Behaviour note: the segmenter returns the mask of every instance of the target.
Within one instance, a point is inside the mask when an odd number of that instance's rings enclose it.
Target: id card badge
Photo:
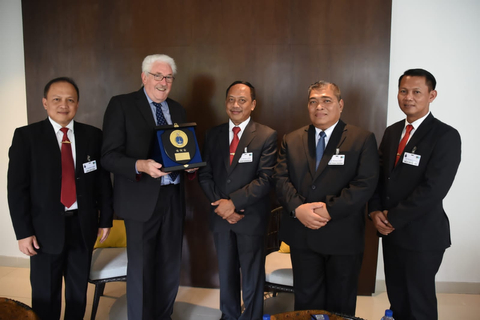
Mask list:
[[[94,161],[90,161],[83,164],[84,173],[88,173],[97,170],[96,160],[92,160]]]
[[[344,165],[345,163],[345,155],[339,154],[339,150],[337,147],[336,152],[336,154],[332,156],[332,157],[328,163],[328,165]]]
[[[244,154],[243,152],[238,162],[239,163],[248,163],[253,162],[253,153],[251,152],[245,152]]]
[[[403,161],[403,163],[415,166],[419,166],[421,156],[417,154],[405,152],[404,155],[402,163]]]

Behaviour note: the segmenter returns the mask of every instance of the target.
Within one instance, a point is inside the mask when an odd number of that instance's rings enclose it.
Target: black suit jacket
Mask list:
[[[220,199],[231,199],[235,206],[237,212],[246,215],[243,219],[233,225],[224,220],[214,212],[215,206],[211,210],[210,228],[214,232],[224,232],[230,230],[243,234],[262,235],[266,232],[266,226],[270,211],[268,195],[271,188],[273,169],[276,161],[277,141],[277,133],[270,128],[250,120],[240,140],[231,166],[229,154],[229,123],[212,128],[206,135],[203,157],[208,165],[200,169],[199,180],[202,188],[211,203]],[[253,154],[253,162],[238,163],[245,148]]]
[[[343,121],[339,120],[326,147],[324,154],[317,170],[315,170],[315,129],[313,125],[307,126],[288,134],[284,137],[278,158],[278,163],[275,169],[276,190],[280,203],[285,209],[282,217],[280,233],[280,238],[292,247],[308,248],[323,254],[357,254],[363,252],[364,246],[364,208],[375,189],[378,178],[378,158],[376,141],[373,133],[351,125],[346,125]],[[302,203],[325,202],[331,219],[326,226],[316,230],[307,229],[296,219],[290,217],[290,212],[296,209]],[[340,154],[346,155],[344,165],[327,165],[338,148]]]
[[[46,120],[16,129],[9,152],[10,161],[8,171],[8,198],[11,216],[17,239],[21,239],[35,235],[43,252],[54,254],[58,254],[63,250],[65,235],[65,229],[63,213],[65,209],[64,205],[60,202],[61,186],[61,153],[55,133],[50,121]],[[93,248],[97,233],[98,227],[106,228],[111,227],[113,214],[111,197],[112,193],[109,173],[104,170],[100,164],[102,133],[100,129],[74,121],[74,129],[76,152],[76,184],[79,220],[84,240],[88,248]],[[94,160],[97,164],[97,170],[84,174],[83,163]]]
[[[135,168],[135,164],[138,159],[151,159],[153,147],[153,140],[156,124],[143,87],[139,91],[127,94],[112,97],[106,110],[103,123],[104,137],[102,149],[102,165],[114,174],[114,205],[115,213],[123,218],[146,222],[152,215],[156,205],[162,181],[153,178],[147,174],[141,174],[138,178]],[[186,123],[186,114],[184,109],[179,103],[167,98],[171,118],[173,123]],[[183,175],[180,175],[181,183],[183,185]],[[181,197],[184,198],[183,188]],[[183,206],[184,201],[180,200]]]
[[[434,250],[447,248],[451,245],[449,222],[443,208],[442,202],[453,182],[460,162],[461,154],[461,141],[458,131],[435,118],[430,114],[416,130],[403,151],[421,155],[419,166],[408,165],[402,162],[403,154],[395,168],[394,166],[397,149],[405,123],[404,119],[387,128],[379,148],[381,170],[378,188],[369,205],[369,211],[388,210],[388,220],[396,230],[383,239],[384,242],[412,250]]]

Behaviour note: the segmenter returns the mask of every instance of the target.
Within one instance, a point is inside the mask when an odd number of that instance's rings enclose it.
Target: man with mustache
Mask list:
[[[340,118],[344,105],[339,87],[333,83],[320,80],[309,87],[308,110],[312,124],[285,135],[280,150],[274,176],[278,198],[284,209],[281,222],[280,238],[290,246],[294,280],[295,310],[316,309],[355,315],[358,277],[362,263],[364,244],[364,227],[365,205],[374,192],[378,177],[378,158],[376,141],[373,133],[345,123]]]
[[[270,211],[270,205],[268,196],[271,189],[272,174],[276,159],[277,132],[250,119],[250,114],[256,108],[255,89],[249,82],[235,81],[228,88],[226,94],[226,112],[229,117],[229,122],[213,128],[207,133],[204,146],[204,159],[208,165],[199,171],[199,181],[211,204],[210,227],[213,233],[218,259],[220,283],[220,309],[224,320],[261,320],[263,312],[263,297],[265,277],[265,265],[264,246],[266,229]],[[243,291],[244,313],[241,312],[240,287]]]
[[[429,110],[430,103],[434,101],[437,95],[435,78],[431,73],[423,69],[409,69],[399,78],[398,103],[407,118],[387,127],[379,149],[381,163],[379,184],[376,192],[369,204],[370,216],[382,239],[387,292],[395,320],[416,319],[438,319],[435,283],[435,276],[440,266],[446,248],[451,245],[449,222],[442,203],[454,180],[461,159],[461,139],[457,130],[435,118]]]
[[[104,139],[102,149],[102,165],[114,174],[114,209],[116,214],[124,219],[127,233],[127,253],[128,257],[127,286],[128,319],[170,319],[179,284],[184,219],[185,215],[184,175],[180,172],[166,173],[160,170],[162,165],[151,159],[152,143],[156,126],[169,124],[186,122],[185,109],[178,103],[168,97],[176,72],[176,65],[171,57],[161,54],[146,56],[143,62],[141,78],[144,86],[139,91],[114,97],[110,101],[104,117]]]

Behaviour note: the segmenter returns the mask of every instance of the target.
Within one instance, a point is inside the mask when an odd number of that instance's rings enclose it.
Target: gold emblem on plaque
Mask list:
[[[170,135],[170,140],[171,144],[177,148],[182,148],[187,145],[188,141],[188,137],[187,136],[183,131],[179,130],[174,130]]]

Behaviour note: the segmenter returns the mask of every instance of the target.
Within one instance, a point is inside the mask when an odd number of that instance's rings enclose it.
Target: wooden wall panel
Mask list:
[[[252,115],[255,120],[275,128],[281,140],[283,135],[309,122],[307,110],[307,87],[315,81],[322,79],[335,82],[340,86],[345,103],[342,120],[375,132],[379,141],[386,125],[387,95],[389,63],[391,1],[379,0],[247,0],[241,1],[223,0],[178,0],[174,1],[146,0],[139,2],[119,0],[68,2],[57,0],[23,0],[23,15],[28,118],[30,123],[44,119],[46,115],[41,104],[44,84],[56,76],[71,76],[78,82],[81,96],[77,120],[101,127],[106,106],[111,96],[138,90],[141,85],[141,62],[146,55],[154,53],[167,53],[177,61],[178,75],[169,96],[186,106],[189,121],[198,122],[197,133],[201,145],[206,130],[227,120],[224,104],[225,88],[236,79],[250,81],[257,89],[257,107]],[[208,203],[196,181],[187,185],[187,212],[182,279],[182,284],[207,287],[218,286],[216,258],[212,237],[208,229]],[[365,259],[361,282],[361,293],[373,293],[375,278],[378,240],[368,221],[367,241]]]

